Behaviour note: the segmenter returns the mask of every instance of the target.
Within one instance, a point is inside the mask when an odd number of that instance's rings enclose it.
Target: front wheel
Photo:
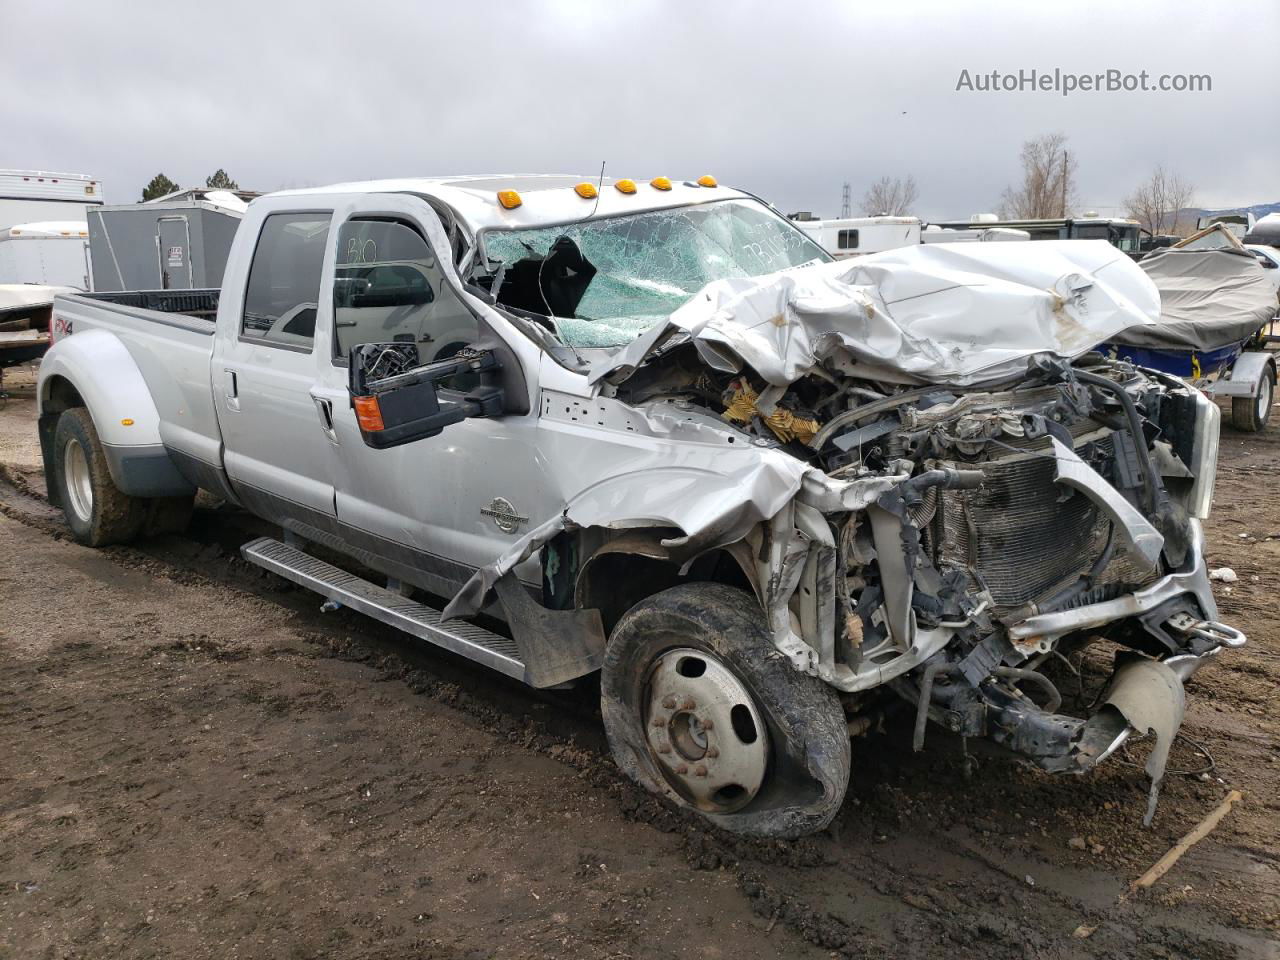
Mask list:
[[[799,673],[775,648],[753,596],[721,584],[695,583],[673,587],[639,603],[623,616],[609,639],[601,674],[602,712],[611,750],[621,770],[644,787],[697,811],[724,829],[753,836],[788,837],[814,832],[828,825],[843,802],[851,767],[848,729],[838,695],[819,679]]]
[[[66,519],[74,537],[79,543],[94,547],[131,540],[138,534],[146,520],[148,504],[146,500],[125,494],[116,487],[110,475],[104,453],[91,417],[85,408],[72,408],[63,412],[57,422],[54,439],[55,479]]]
[[[1257,397],[1232,397],[1232,425],[1238,430],[1249,432],[1261,432],[1267,425],[1273,405],[1276,379],[1275,369],[1269,365],[1264,369]]]

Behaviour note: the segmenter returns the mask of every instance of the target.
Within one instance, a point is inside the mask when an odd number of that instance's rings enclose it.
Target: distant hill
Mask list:
[[[1196,208],[1184,208],[1179,211],[1179,221],[1185,216],[1190,218],[1190,222],[1194,223],[1198,217],[1213,214],[1236,213],[1250,212],[1258,219],[1272,213],[1280,212],[1280,201],[1266,203],[1262,203],[1233,208],[1218,208],[1214,209]]]

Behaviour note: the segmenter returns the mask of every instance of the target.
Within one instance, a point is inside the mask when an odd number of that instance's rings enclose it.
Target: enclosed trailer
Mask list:
[[[80,221],[49,221],[19,224],[0,231],[0,284],[34,284],[89,289],[89,267],[87,223]]]
[[[220,286],[232,240],[247,205],[238,197],[225,191],[189,191],[151,202],[135,204],[105,206],[91,212],[88,221],[93,290],[102,291],[215,288]]]
[[[27,170],[7,170],[0,170],[0,230],[23,222],[84,220],[88,209],[99,207],[103,204],[101,183],[90,175]]]
[[[835,258],[842,259],[900,247],[918,245],[921,241],[921,221],[916,217],[880,216],[824,220],[811,218],[808,214],[793,214],[790,218],[794,224]]]

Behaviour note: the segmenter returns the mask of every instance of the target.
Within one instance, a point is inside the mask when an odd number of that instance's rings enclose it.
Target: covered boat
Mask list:
[[[1275,361],[1262,348],[1262,336],[1277,312],[1277,293],[1254,256],[1222,224],[1214,224],[1171,247],[1149,255],[1137,264],[1154,283],[1160,295],[1160,315],[1158,323],[1134,325],[1109,339],[1101,348],[1110,356],[1192,380],[1210,392],[1233,398],[1233,422],[1239,428],[1256,431],[1266,425],[1274,395]]]

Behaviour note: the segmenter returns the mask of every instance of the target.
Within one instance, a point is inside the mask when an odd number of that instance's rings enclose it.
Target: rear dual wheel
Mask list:
[[[95,547],[127,542],[144,533],[181,532],[190,518],[194,497],[152,498],[133,497],[120,491],[111,478],[104,451],[90,415],[85,408],[71,408],[59,415],[54,434],[54,479],[67,523],[75,539],[82,544]]]
[[[721,584],[697,583],[674,587],[639,603],[624,615],[610,637],[601,674],[602,710],[611,749],[621,769],[646,788],[699,812],[721,827],[742,834],[777,837],[796,836],[822,829],[831,821],[843,801],[850,773],[850,744],[843,710],[835,692],[819,679],[799,673],[775,648],[753,596]]]

